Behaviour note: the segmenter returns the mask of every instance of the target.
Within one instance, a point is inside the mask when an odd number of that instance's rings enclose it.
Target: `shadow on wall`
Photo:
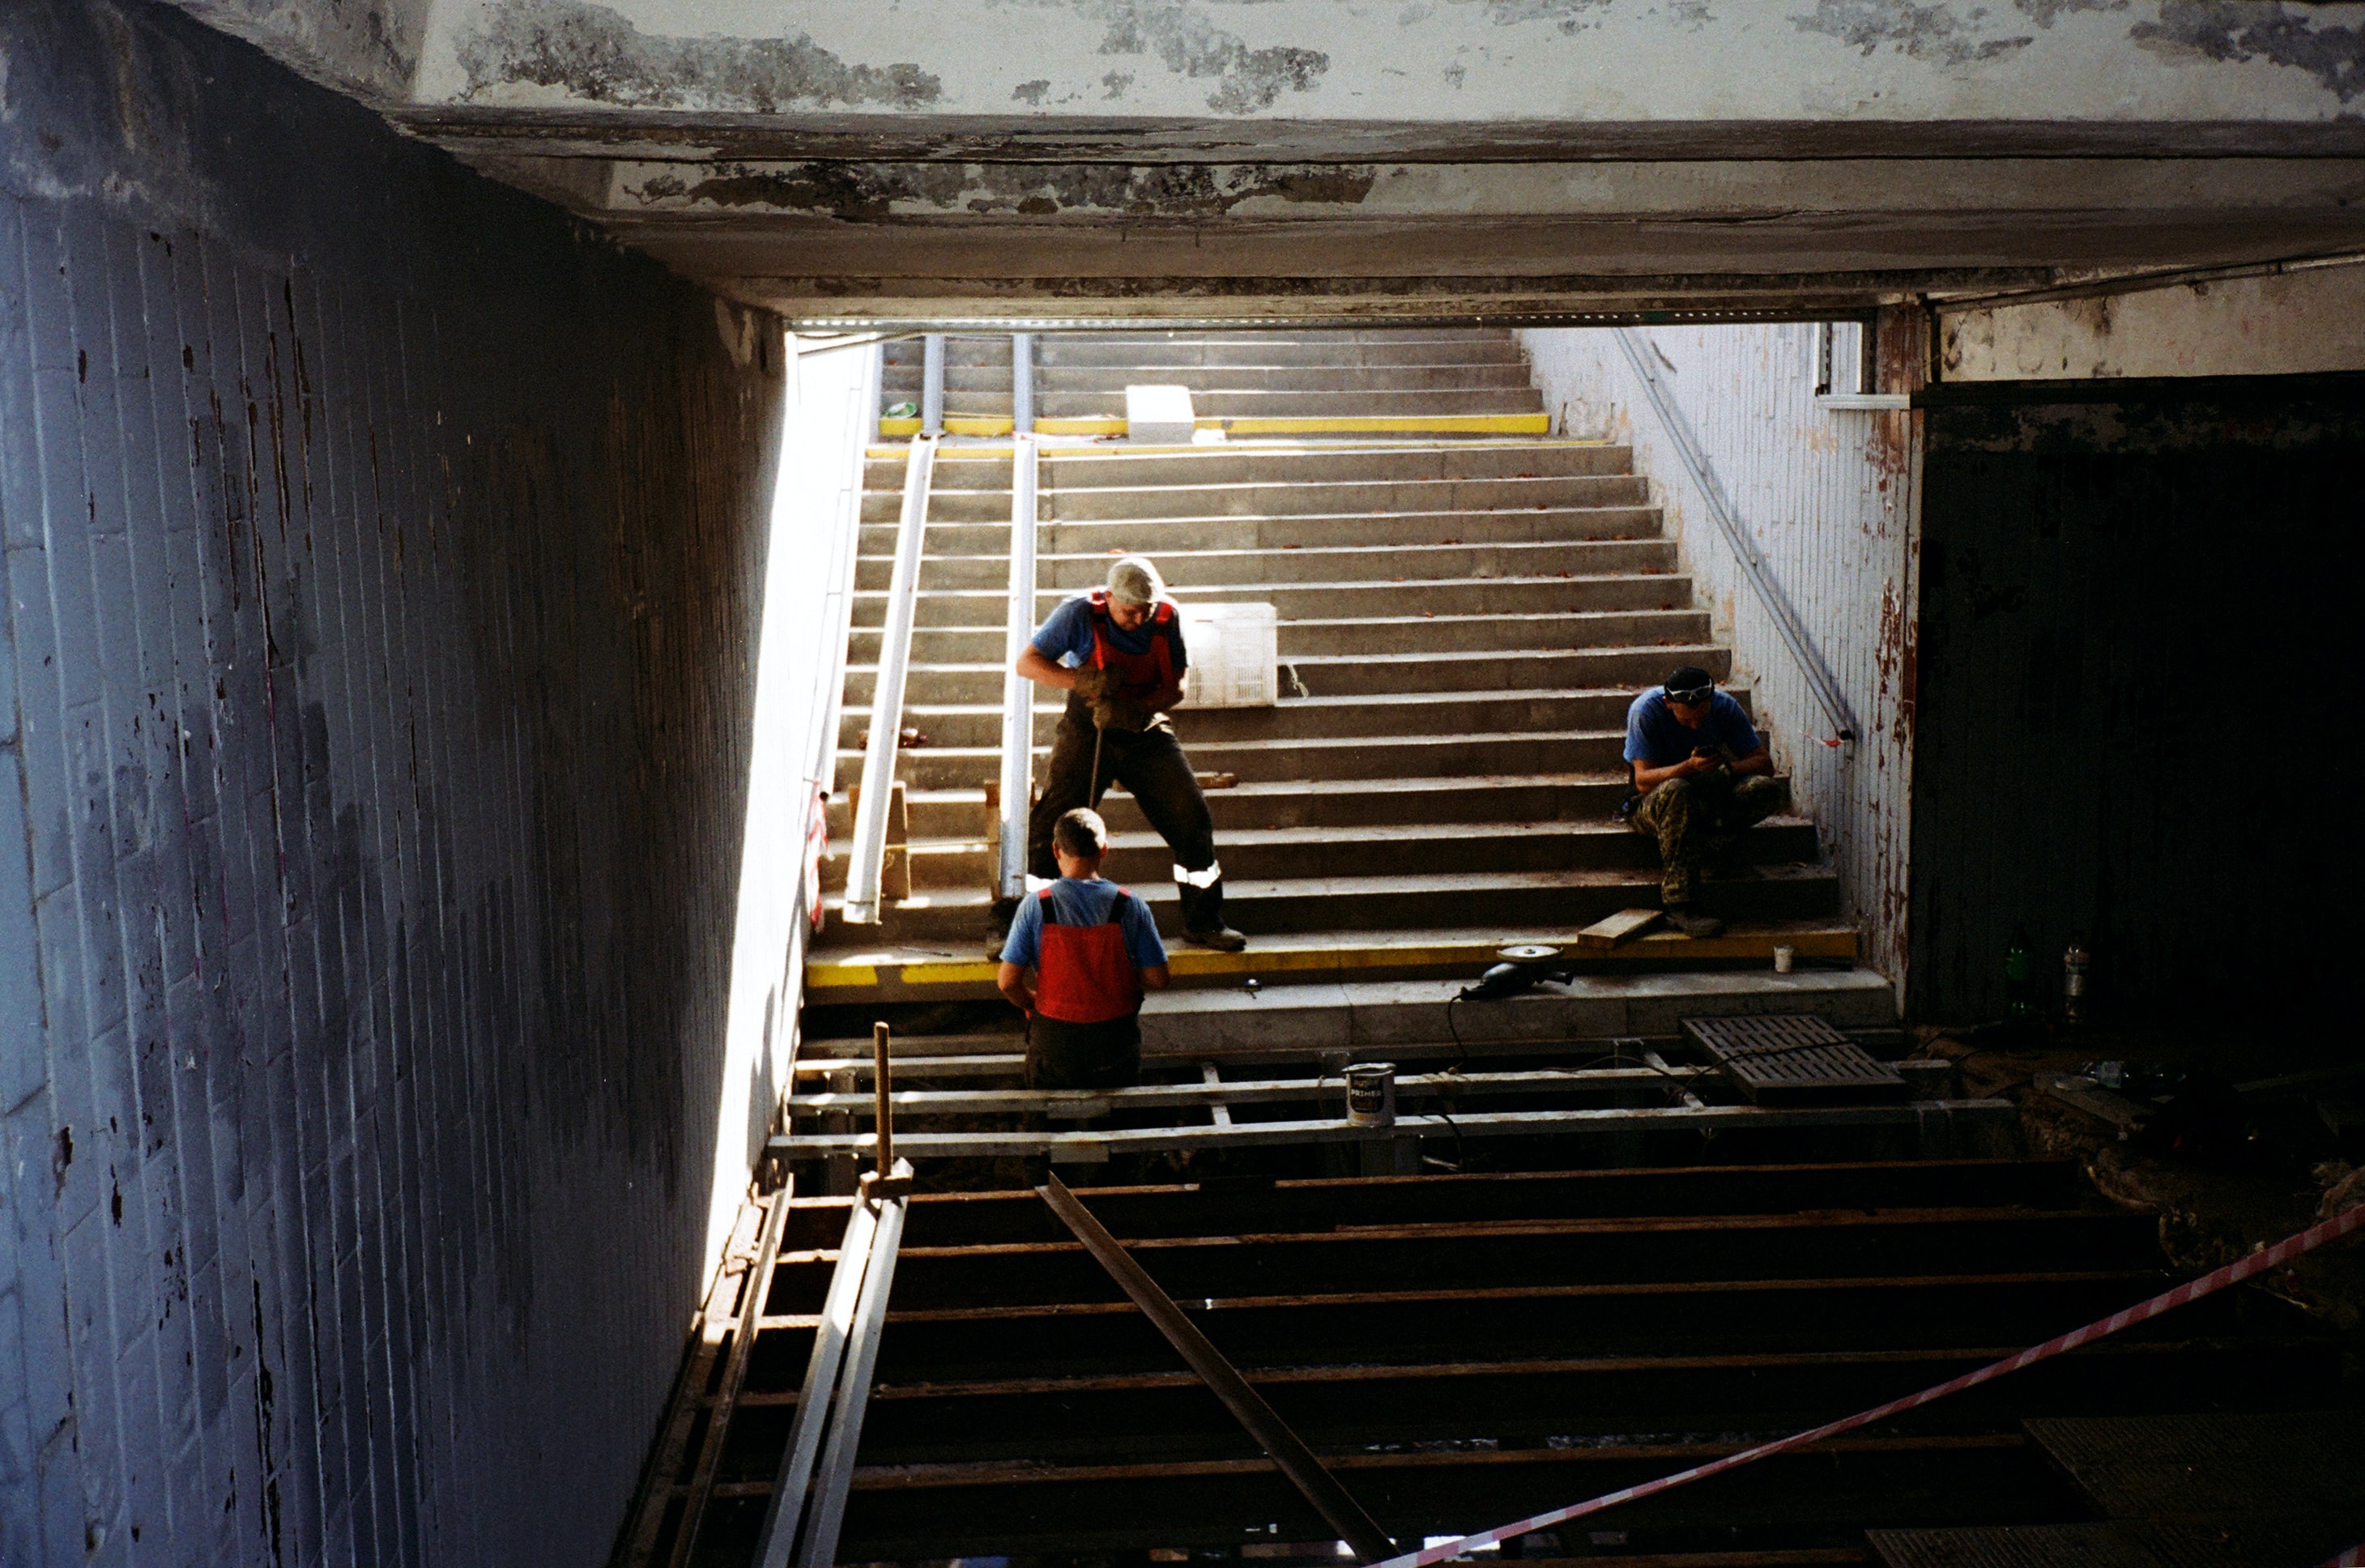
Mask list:
[[[0,124],[0,510],[7,610],[0,636],[0,1562],[62,1565],[141,1540],[220,1563],[596,1563],[604,1559],[678,1360],[682,1327],[703,1285],[717,1121],[739,1084],[722,1050],[750,753],[763,532],[783,382],[778,328],[725,307],[162,6],[29,0],[0,11],[11,115]]]
[[[1928,413],[1921,721],[1915,762],[1912,1013],[1936,1022],[2001,1015],[2003,957],[2022,921],[2048,989],[2070,942],[2092,949],[2097,1014],[2124,1020],[2322,1023],[2353,1016],[2354,869],[2365,831],[2346,798],[2361,753],[2348,673],[2356,662],[2353,573],[2340,566],[2355,529],[2357,475],[2365,469],[2365,375],[2187,382],[2044,383],[1967,387]]]

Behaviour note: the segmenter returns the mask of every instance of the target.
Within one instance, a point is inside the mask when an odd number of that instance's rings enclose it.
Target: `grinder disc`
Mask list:
[[[1497,950],[1497,957],[1506,961],[1517,963],[1530,963],[1545,961],[1559,957],[1561,951],[1558,947],[1537,944],[1519,944],[1502,947]]]

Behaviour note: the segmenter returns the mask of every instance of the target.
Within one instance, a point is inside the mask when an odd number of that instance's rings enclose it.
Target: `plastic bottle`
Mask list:
[[[2017,922],[2004,960],[2005,1016],[2013,1019],[2028,1019],[2035,1016],[2032,967],[2028,947],[2028,935],[2024,922]]]

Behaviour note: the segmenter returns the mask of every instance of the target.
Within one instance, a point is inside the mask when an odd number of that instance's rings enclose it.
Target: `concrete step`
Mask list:
[[[1368,779],[1404,777],[1447,778],[1480,774],[1604,773],[1622,768],[1623,727],[1614,730],[1472,733],[1444,735],[1346,736],[1314,740],[1203,741],[1191,743],[1192,763],[1202,773],[1233,773],[1243,781]],[[914,788],[970,788],[999,775],[999,746],[955,745],[932,737],[929,745],[899,748],[897,777]],[[836,777],[841,786],[860,777],[861,752],[843,747],[837,753]]]
[[[1135,553],[1157,555],[1178,550],[1277,550],[1367,545],[1464,543],[1473,545],[1616,539],[1656,539],[1662,535],[1659,510],[1649,507],[1604,507],[1487,511],[1368,512],[1335,516],[1219,517],[1148,521],[1047,521],[1037,525],[1037,553],[1094,556]],[[931,519],[926,549],[950,555],[1005,555],[1009,538],[1007,521],[958,523]],[[863,524],[859,548],[865,555],[892,556],[897,529],[891,521]]]
[[[1615,868],[1655,872],[1657,858],[1653,842],[1615,820],[1597,818],[1574,822],[1374,824],[1351,827],[1240,828],[1230,831],[1217,844],[1227,880],[1316,879],[1429,873],[1482,873]],[[910,845],[913,886],[930,890],[990,887],[995,873],[996,857],[986,840],[915,837]],[[1805,819],[1788,815],[1769,819],[1743,836],[1742,863],[1754,867],[1813,861],[1819,853],[1812,823]],[[1115,881],[1143,887],[1171,879],[1171,851],[1152,831],[1115,831],[1103,873]],[[843,890],[846,851],[841,845],[824,860],[824,890]]]
[[[1672,575],[1678,562],[1673,542],[1649,541],[1556,541],[1504,544],[1375,544],[1266,550],[1162,550],[1156,555],[1161,570],[1172,582],[1196,586],[1251,586],[1295,582],[1497,579],[1553,576]],[[1006,554],[959,555],[939,553],[932,536],[919,582],[923,592],[1006,587],[1009,563]],[[1108,554],[1038,554],[1037,586],[1071,593],[1099,586],[1106,575]],[[892,556],[876,553],[858,558],[857,588],[883,590],[891,583]]]
[[[1530,388],[1528,367],[1517,362],[1485,364],[1407,362],[1376,366],[1343,365],[1293,366],[1246,363],[1215,365],[1042,367],[1035,375],[1038,401],[1064,394],[1114,395],[1121,401],[1127,386],[1149,383],[1190,387],[1194,393],[1242,389],[1266,393],[1375,391],[1393,392],[1488,388]],[[976,378],[980,390],[986,389],[982,372],[964,372]],[[1000,386],[1007,391],[1006,374]]]
[[[1339,367],[1400,364],[1458,364],[1525,366],[1518,343],[1507,336],[1373,342],[1277,338],[1233,342],[1132,341],[1118,342],[1065,336],[1038,339],[1035,353],[1038,372],[1083,366],[1133,370],[1255,364],[1261,365]]]
[[[1370,619],[1377,608],[1419,604],[1431,617],[1453,614],[1514,619],[1581,611],[1689,609],[1692,581],[1686,576],[1563,576],[1436,580],[1346,581],[1227,585],[1170,580],[1169,587],[1179,602],[1272,602],[1282,621],[1329,618]],[[1003,627],[1007,621],[1008,595],[1003,589],[982,588],[925,593],[916,599],[914,625],[929,627]],[[881,626],[887,595],[884,588],[853,595],[853,626]],[[1035,617],[1037,624],[1066,597],[1066,590],[1038,590]]]
[[[961,488],[931,482],[927,519],[929,523],[1001,523],[1006,530],[1011,515],[1011,491],[1006,474],[998,487]],[[861,500],[861,521],[867,524],[899,524],[902,499],[899,489],[891,491],[864,490]]]
[[[1057,487],[1041,498],[1046,516],[1052,521],[1145,520],[1232,516],[1272,517],[1302,514],[1452,512],[1649,505],[1646,481],[1628,475],[1252,482],[1185,486]],[[873,518],[870,494],[866,491],[864,518]]]
[[[1524,442],[1410,442],[1374,445],[1227,443],[1178,451],[1135,453],[1122,447],[1047,448],[1042,461],[1046,489],[1153,486],[1161,487],[1258,482],[1279,483],[1598,476],[1631,476],[1631,447],[1599,442],[1528,440]]]
[[[1385,745],[1408,737],[1432,738],[1474,730],[1487,732],[1621,730],[1635,692],[1623,687],[1559,690],[1513,689],[1492,691],[1390,693],[1283,699],[1272,707],[1210,709],[1179,708],[1172,716],[1178,736],[1187,749],[1258,741],[1326,741],[1347,734]],[[923,730],[935,745],[970,748],[997,745],[1001,732],[1001,703],[931,703],[907,689],[902,723]],[[869,707],[848,705],[842,710],[839,745],[850,749],[873,722]],[[1051,742],[1064,705],[1039,700],[1034,709],[1034,738],[1038,747]],[[1746,689],[1733,692],[1745,709],[1750,703]]]
[[[1659,875],[1655,868],[1500,872],[1458,871],[1433,874],[1264,879],[1226,877],[1226,918],[1249,934],[1450,926],[1465,923],[1584,924],[1630,907],[1656,906]],[[866,934],[882,942],[919,941],[983,946],[992,899],[982,887],[925,890],[886,908],[880,926],[850,936],[837,918],[838,899],[824,899],[833,941],[857,939]],[[1836,913],[1840,895],[1835,877],[1825,868],[1793,864],[1760,868],[1754,876],[1709,885],[1704,902],[1730,919],[1819,919]],[[1149,907],[1162,934],[1180,935],[1180,920],[1174,882],[1146,879],[1132,889]]]
[[[1582,774],[1246,782],[1205,793],[1219,835],[1250,828],[1328,827],[1495,822],[1548,823],[1608,818],[1626,792],[1623,770]],[[984,792],[976,787],[909,790],[906,801],[914,838],[986,838]],[[1107,793],[1101,809],[1115,832],[1148,832],[1149,823],[1129,794],[1120,788]],[[842,790],[831,796],[827,822],[833,841],[844,841],[852,832],[850,796]]]
[[[1710,633],[1707,610],[1687,608],[1522,614],[1441,614],[1364,617],[1308,617],[1283,622],[1277,629],[1280,657],[1383,655],[1455,652],[1516,652],[1552,646],[1569,651],[1688,646],[1706,643]],[[919,627],[913,635],[913,659],[933,663],[999,664],[1004,649],[1005,627],[995,625]],[[875,619],[869,626],[855,626],[849,644],[851,660],[875,666],[879,655],[880,630]]]
[[[1288,658],[1281,674],[1282,691],[1294,697],[1331,697],[1421,692],[1491,691],[1613,686],[1638,691],[1680,663],[1699,665],[1721,680],[1730,675],[1730,652],[1718,644],[1679,644],[1637,649],[1561,649],[1306,656]],[[910,667],[906,700],[948,704],[998,704],[1003,695],[1003,670],[998,663],[915,664]],[[876,666],[849,666],[843,692],[848,704],[868,705],[875,686]]]
[[[1247,419],[1430,416],[1536,412],[1541,409],[1541,394],[1532,386],[1395,390],[1270,391],[1237,384],[1194,391],[1193,411],[1195,419]],[[1107,392],[1040,391],[1037,398],[1037,416],[1048,420],[1125,416],[1126,401],[1122,388]]]

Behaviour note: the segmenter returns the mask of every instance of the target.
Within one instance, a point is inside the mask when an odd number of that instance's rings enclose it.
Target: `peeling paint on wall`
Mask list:
[[[1908,0],[1818,0],[1814,12],[1790,18],[1799,30],[1836,38],[1868,58],[1885,45],[1893,46],[1911,59],[1936,62],[1951,69],[1992,60],[2029,46],[2034,39],[2025,35],[1999,38],[1980,38],[1978,23],[1986,17],[1985,6],[1973,6],[1961,17],[1946,4],[1914,4]]]
[[[1218,87],[1205,99],[1208,107],[1221,113],[1251,113],[1270,107],[1285,92],[1311,92],[1331,63],[1328,52],[1288,45],[1252,50],[1241,37],[1216,27],[1201,6],[1178,3],[1143,3],[1139,0],[1107,0],[1098,8],[1108,24],[1098,52],[1113,55],[1155,54],[1169,70],[1191,78],[1216,77]]]
[[[1178,218],[1217,216],[1262,197],[1292,204],[1359,204],[1373,191],[1377,172],[1370,166],[1252,164],[867,164],[813,162],[790,163],[633,166],[619,183],[616,193],[623,210],[757,207],[855,221],[879,221],[899,214],[936,213],[970,216]]]
[[[1942,375],[1948,382],[2290,374],[2365,370],[2365,264],[2227,279],[2095,297],[1993,306],[1945,313],[1940,340]]]
[[[851,64],[800,32],[784,38],[676,37],[644,33],[617,10],[580,0],[509,0],[457,42],[458,58],[468,83],[463,100],[508,83],[562,88],[574,96],[625,107],[734,109],[763,113],[868,105],[910,109],[934,104],[941,95],[941,79],[912,63]]]
[[[2135,42],[2163,54],[2239,63],[2261,58],[2271,63],[2304,70],[2345,104],[2365,90],[2365,27],[2335,25],[2289,12],[2284,6],[2214,0],[2166,0],[2157,22],[2138,23],[2129,34]]]

